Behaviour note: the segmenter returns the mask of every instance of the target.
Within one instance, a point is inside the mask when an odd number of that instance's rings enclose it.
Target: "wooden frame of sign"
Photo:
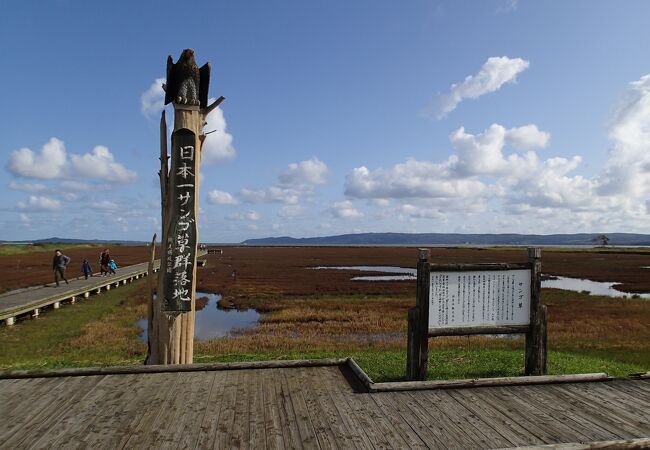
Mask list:
[[[528,248],[528,263],[450,264],[433,264],[429,262],[430,251],[420,248],[417,269],[416,307],[408,310],[407,379],[411,381],[426,381],[428,361],[428,341],[429,337],[492,334],[508,334],[519,333],[526,334],[525,375],[542,375],[546,373],[547,349],[547,310],[540,300],[541,286],[541,248]]]

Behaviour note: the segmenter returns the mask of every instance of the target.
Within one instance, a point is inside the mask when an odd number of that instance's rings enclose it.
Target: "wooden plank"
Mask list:
[[[409,411],[404,408],[398,403],[397,398],[400,395],[396,393],[372,394],[372,398],[379,407],[390,420],[396,430],[407,444],[409,449],[424,449],[428,448],[417,430],[417,421],[412,420],[413,418]]]
[[[21,403],[26,402],[32,402],[34,397],[40,396],[39,392],[48,392],[52,380],[38,379],[32,380],[0,380],[0,404],[3,406],[0,409],[0,436],[5,428],[9,424],[10,420],[9,415],[14,413]],[[44,390],[42,386],[48,385]]]
[[[523,270],[530,269],[530,263],[476,263],[466,264],[462,263],[458,264],[444,264],[430,263],[430,271],[433,272],[466,271],[492,271],[515,270]]]
[[[249,396],[250,386],[250,371],[245,370],[237,372],[237,391],[235,403],[235,412],[232,425],[229,430],[230,438],[230,448],[233,449],[247,448],[250,433],[249,430],[249,404],[250,400]]]
[[[177,432],[179,438],[178,445],[172,448],[187,449],[193,449],[198,441],[200,430],[207,406],[208,399],[212,390],[215,379],[215,372],[198,372],[197,377],[194,381],[186,380],[185,382],[192,383],[191,396],[184,398],[184,410],[182,416],[182,421],[179,421],[180,427]]]
[[[195,448],[203,449],[206,448],[213,448],[216,439],[223,399],[223,394],[226,382],[229,372],[214,372],[214,378],[211,390],[208,394],[208,398],[203,417],[198,434]]]
[[[313,387],[305,372],[301,370],[297,370],[293,375],[298,379],[293,381],[291,387],[295,387],[296,384],[309,387],[310,394],[302,395],[305,410],[313,431],[313,439],[309,441],[310,447],[316,446],[322,449],[333,449],[337,448],[336,438],[325,416],[326,414],[319,403],[317,394],[313,391]],[[284,395],[289,396],[288,392],[289,386],[278,386]],[[298,437],[300,437],[300,429],[296,426]],[[310,437],[309,429],[305,426],[305,431]],[[291,436],[294,436],[293,428],[290,428]],[[282,398],[282,404],[286,403],[286,399]]]
[[[591,384],[587,385],[571,385],[571,389],[581,393],[583,395],[607,406],[612,413],[628,418],[631,422],[650,423],[650,402],[642,400],[635,396],[627,394],[624,390],[610,384],[604,386],[596,384]],[[650,424],[648,428],[650,432]]]
[[[539,438],[533,435],[532,431],[528,430],[506,416],[486,405],[485,401],[482,397],[482,390],[466,389],[458,389],[460,390],[439,391],[435,392],[441,395],[448,395],[456,400],[473,413],[484,423],[499,434],[515,445],[527,445],[539,443]],[[486,427],[480,430],[487,431],[490,429]]]
[[[35,407],[27,406],[18,420],[14,420],[7,424],[13,426],[13,434],[9,435],[3,435],[0,442],[7,448],[18,448],[31,445],[53,428],[63,415],[72,406],[95,386],[98,380],[91,378],[80,378],[74,381],[70,380],[57,386],[50,392],[42,396],[47,402],[44,407],[37,407],[32,400],[31,404]]]
[[[524,398],[518,394],[524,390],[514,387],[498,387],[489,390],[499,397],[514,405],[525,415],[531,417],[536,426],[545,428],[548,432],[556,434],[556,442],[587,440],[591,439],[588,433],[586,434],[581,433],[579,427],[572,426],[560,415],[553,411],[549,410],[539,403],[533,401],[529,398]]]
[[[625,435],[606,421],[604,422],[600,416],[594,416],[590,410],[581,405],[576,406],[560,396],[555,392],[549,392],[549,386],[528,386],[522,389],[524,393],[529,393],[539,400],[544,402],[545,406],[552,410],[557,410],[562,411],[565,421],[569,421],[580,427],[582,432],[588,435],[593,433],[595,439],[620,439],[626,437],[619,434]]]
[[[278,404],[278,410],[280,414],[280,423],[281,423],[286,446],[289,448],[302,448],[302,443],[294,409],[287,387],[283,385],[282,379],[283,377],[283,371],[277,370],[272,370],[271,373],[272,386],[275,392],[276,399]]]
[[[215,442],[214,448],[225,449],[231,448],[231,439],[230,432],[235,419],[236,398],[238,390],[237,384],[240,373],[239,371],[228,372],[225,383],[221,410],[217,430],[217,438]]]
[[[178,373],[170,373],[168,374],[160,374],[155,377],[158,381],[158,388],[147,404],[147,406],[144,410],[140,411],[141,417],[139,421],[135,426],[130,436],[124,436],[120,443],[120,448],[141,448],[145,447],[145,442],[149,442],[155,438],[154,434],[159,433],[158,428],[160,423],[164,422],[164,418],[168,411],[169,405],[173,403],[177,388],[182,376]]]
[[[261,375],[262,371],[251,371],[253,380],[250,386],[251,391],[249,423],[250,421],[250,448],[253,449],[267,448],[266,442],[265,425],[265,411],[263,403],[264,393],[263,377]]]
[[[530,433],[535,436],[543,443],[562,442],[566,440],[573,440],[577,439],[576,435],[572,431],[550,417],[550,416],[538,414],[536,410],[530,407],[511,394],[503,388],[492,388],[490,389],[483,389],[477,392],[486,404],[510,419],[514,423],[521,425],[525,429],[530,430]]]
[[[491,334],[524,334],[529,330],[530,326],[526,325],[496,326],[470,326],[458,327],[436,328],[428,328],[428,337],[455,336]]]
[[[410,417],[410,421],[417,427],[419,434],[423,440],[431,448],[448,450],[461,450],[467,448],[466,445],[461,444],[444,424],[437,420],[432,419],[431,415],[425,413],[424,408],[413,400],[410,393],[405,392],[395,395],[396,402],[400,404],[405,413],[405,417]]]
[[[146,376],[128,375],[120,378],[119,389],[123,391],[123,395],[114,397],[108,402],[103,402],[92,424],[88,426],[82,439],[85,448],[101,447],[116,448],[137,428],[142,412],[147,406],[150,400],[155,394],[158,388],[158,383],[154,376]]]
[[[280,417],[280,410],[272,378],[272,370],[264,370],[262,373],[262,380],[264,388],[263,393],[263,402],[264,410],[266,443],[268,449],[279,449],[290,448],[285,443],[285,438]]]
[[[301,437],[302,444],[304,448],[318,448],[318,441],[305,399],[305,394],[303,391],[304,383],[304,379],[300,377],[301,373],[305,369],[299,368],[284,371],[284,383],[288,392],[289,392],[296,417],[299,433]]]
[[[356,394],[345,378],[343,371],[349,369],[344,366],[338,366],[339,373],[331,377],[323,377],[323,387],[329,396],[336,408],[340,417],[347,429],[351,430],[351,437],[355,448],[360,449],[373,449],[372,444],[365,431],[358,423],[346,398]]]
[[[619,409],[612,408],[608,405],[594,400],[591,396],[587,397],[572,389],[572,386],[549,386],[549,390],[557,393],[559,397],[577,407],[589,410],[592,416],[596,416],[604,423],[608,423],[610,427],[614,427],[620,431],[624,438],[628,438],[639,437],[639,431],[643,428],[643,424],[629,415]]]
[[[510,446],[512,441],[495,429],[479,415],[467,407],[464,402],[458,400],[448,393],[452,391],[431,391],[423,394],[420,402],[423,406],[427,406],[427,409],[436,412],[431,408],[434,404],[437,411],[438,417],[443,416],[446,422],[453,430],[459,441],[463,442],[465,446],[470,446],[473,448],[487,448],[491,446]],[[414,397],[419,393],[413,393]]]

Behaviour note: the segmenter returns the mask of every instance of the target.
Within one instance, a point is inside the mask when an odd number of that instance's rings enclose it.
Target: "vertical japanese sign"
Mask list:
[[[165,270],[167,274],[164,290],[164,298],[162,310],[169,312],[184,312],[191,311],[191,301],[193,293],[193,284],[194,267],[196,259],[196,242],[197,230],[195,206],[197,154],[195,134],[188,129],[180,129],[172,134],[172,144],[171,167],[169,175],[171,194],[169,198],[171,205],[171,222],[167,236],[167,253],[165,257]]]

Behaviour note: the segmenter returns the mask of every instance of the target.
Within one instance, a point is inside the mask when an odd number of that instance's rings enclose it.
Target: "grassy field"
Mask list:
[[[309,296],[293,295],[259,295],[237,300],[238,306],[254,307],[263,314],[259,325],[227,338],[195,342],[195,363],[279,359],[292,359],[352,356],[375,381],[399,380],[404,378],[406,357],[406,311],[414,302],[413,297],[405,295],[385,295],[373,296],[353,294]],[[146,353],[146,344],[139,341],[136,320],[145,315],[145,282],[137,282],[62,308],[48,311],[37,319],[20,321],[15,327],[0,327],[0,369],[6,370],[142,364]],[[605,372],[615,376],[650,370],[650,302],[638,300],[614,300],[555,290],[543,290],[543,300],[549,309],[549,374]],[[474,337],[430,339],[429,379],[442,379],[521,375],[523,371],[523,340]]]

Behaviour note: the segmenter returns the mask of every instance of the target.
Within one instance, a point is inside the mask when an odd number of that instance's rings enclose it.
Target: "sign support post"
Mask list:
[[[530,325],[526,338],[525,375],[542,375],[546,373],[547,369],[547,307],[541,303],[541,248],[528,248],[528,259],[531,266],[531,292]]]
[[[198,235],[199,177],[202,144],[205,138],[203,128],[207,115],[223,101],[223,96],[208,106],[207,99],[210,71],[210,65],[206,64],[200,69],[196,66],[193,49],[185,49],[176,64],[169,56],[167,68],[167,82],[163,87],[166,92],[165,104],[174,103],[174,127],[171,139],[171,159],[167,151],[167,128],[164,110],[160,122],[161,160],[160,179],[162,219],[162,240],[161,259],[156,298],[150,301],[151,311],[148,315],[152,323],[149,328],[147,364],[191,364],[193,360],[193,344],[195,319],[196,263]]]

